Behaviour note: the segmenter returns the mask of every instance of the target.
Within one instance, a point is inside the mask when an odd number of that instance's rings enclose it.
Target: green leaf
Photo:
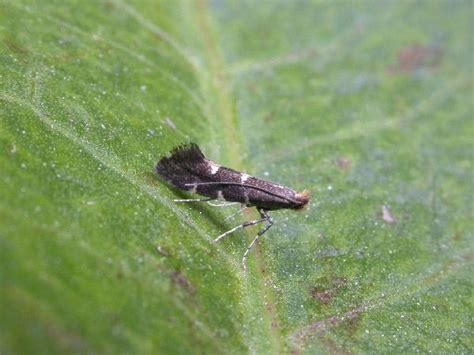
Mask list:
[[[57,1],[39,2],[22,0],[0,2],[0,259],[0,353],[13,353],[366,353],[434,352],[439,353],[467,353],[472,351],[472,142],[472,3],[468,1],[377,2],[215,1]],[[241,269],[240,258],[259,227],[239,232],[213,245],[212,239],[242,220],[223,221],[232,209],[173,203],[173,198],[189,196],[165,185],[153,172],[157,160],[177,143],[196,141],[211,159],[230,167],[312,193],[311,207],[303,212],[273,211],[275,225],[249,254],[246,273]],[[247,211],[242,218],[253,219],[257,213]]]

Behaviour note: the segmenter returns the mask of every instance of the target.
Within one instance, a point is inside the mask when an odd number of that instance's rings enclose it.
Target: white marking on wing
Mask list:
[[[211,161],[208,162],[208,163],[210,170],[211,174],[213,175],[217,173],[217,172],[220,168],[220,166],[216,164]]]
[[[241,178],[241,183],[243,184],[247,181],[250,176],[244,173],[242,173]]]
[[[225,199],[221,190],[218,190],[217,193],[217,198],[220,199],[225,200]]]

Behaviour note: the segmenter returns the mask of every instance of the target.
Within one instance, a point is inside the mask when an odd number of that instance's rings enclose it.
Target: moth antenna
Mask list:
[[[264,192],[265,193],[297,204],[300,204],[301,202],[297,200],[288,197],[263,188],[251,185],[234,182],[198,182],[200,183],[195,183],[183,184],[186,186],[212,185],[231,185],[235,186],[244,187]]]

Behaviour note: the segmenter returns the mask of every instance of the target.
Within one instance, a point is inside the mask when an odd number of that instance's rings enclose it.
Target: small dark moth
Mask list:
[[[190,143],[177,147],[159,161],[156,166],[157,173],[169,183],[177,188],[204,196],[204,199],[184,199],[174,200],[178,202],[207,202],[212,205],[222,207],[241,203],[242,208],[225,219],[233,217],[247,208],[256,207],[262,218],[245,222],[229,230],[216,238],[214,243],[237,230],[253,225],[266,222],[266,226],[261,229],[248,247],[243,256],[242,261],[244,269],[247,255],[259,237],[265,233],[273,224],[273,219],[269,216],[268,211],[282,209],[292,209],[299,210],[304,208],[309,202],[309,192],[305,190],[301,192],[297,192],[287,187],[221,166],[206,158],[196,144]],[[212,204],[211,200],[225,200],[225,204]]]

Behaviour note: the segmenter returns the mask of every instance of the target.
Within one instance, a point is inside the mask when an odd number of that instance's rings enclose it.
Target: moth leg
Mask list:
[[[238,210],[225,218],[224,221],[226,221],[241,213],[248,208],[249,208],[248,206],[244,205],[243,206],[243,207]]]
[[[206,202],[210,205],[214,207],[226,207],[238,204],[241,204],[238,202],[226,202],[219,204],[213,203],[209,201],[210,202]]]
[[[258,211],[260,212],[263,221],[267,221],[268,223],[265,227],[261,229],[252,241],[245,252],[242,259],[242,263],[244,271],[246,271],[246,259],[249,252],[257,241],[259,237],[265,233],[273,224],[273,220],[272,219],[264,209]]]
[[[174,199],[174,202],[205,202],[210,201],[215,199],[213,198],[205,198],[199,199],[201,198],[198,198],[194,199]]]
[[[245,222],[227,231],[216,238],[213,242],[217,242],[228,235],[236,231],[237,230],[253,225],[267,221],[267,218],[263,218],[257,220]]]

